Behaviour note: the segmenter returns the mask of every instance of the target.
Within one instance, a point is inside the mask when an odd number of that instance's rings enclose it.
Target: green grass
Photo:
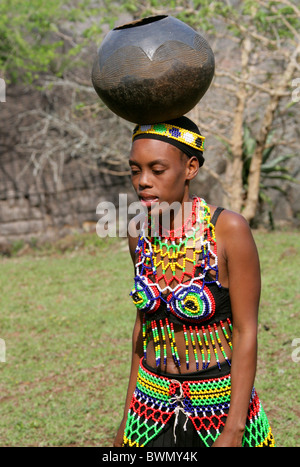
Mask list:
[[[18,256],[18,248],[14,250],[12,257],[1,259],[0,282],[0,337],[6,342],[6,363],[0,363],[0,446],[111,446],[122,415],[129,370],[132,329],[136,314],[128,296],[130,290],[133,270],[125,240],[102,241],[96,236],[87,235],[74,237],[43,249],[35,248],[23,255]],[[270,420],[278,446],[297,446],[299,430],[299,399],[297,383],[300,362],[292,361],[292,340],[300,337],[298,320],[300,291],[299,286],[299,234],[281,232],[267,233],[259,232],[255,235],[261,258],[263,285],[259,323],[259,354],[256,387]]]
[[[275,232],[273,233],[257,233],[255,236],[260,255],[262,275],[262,292],[259,319],[259,353],[256,386],[270,420],[276,439],[277,445],[284,447],[294,447],[299,446],[299,417],[300,413],[299,378],[300,361],[293,361],[292,355],[295,348],[292,344],[294,339],[300,339],[299,312],[300,290],[300,266],[299,262],[300,244],[299,232],[290,233],[284,232]]]

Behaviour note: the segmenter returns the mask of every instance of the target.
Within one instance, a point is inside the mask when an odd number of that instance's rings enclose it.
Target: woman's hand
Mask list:
[[[125,428],[126,420],[123,419],[121,423],[116,436],[114,440],[113,447],[122,447],[123,441],[124,432]]]
[[[130,406],[131,400],[136,387],[137,377],[140,361],[143,355],[143,348],[142,325],[142,319],[141,312],[137,311],[136,321],[134,327],[132,338],[132,358],[130,375],[126,398],[122,421],[119,428],[114,441],[113,447],[122,447],[124,434],[127,420],[128,413]]]

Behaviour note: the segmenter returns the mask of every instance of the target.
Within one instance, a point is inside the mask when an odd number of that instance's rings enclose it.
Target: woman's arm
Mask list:
[[[142,335],[142,328],[140,312],[138,310],[135,325],[133,330],[132,339],[132,354],[131,367],[129,381],[125,403],[124,412],[122,420],[114,442],[114,447],[121,447],[123,442],[123,436],[127,419],[128,412],[133,393],[136,387],[137,376],[138,372],[139,364],[143,354]]]
[[[123,442],[123,436],[127,419],[128,412],[133,393],[136,387],[137,376],[140,360],[143,355],[142,325],[141,313],[137,311],[136,319],[132,335],[132,348],[131,367],[129,380],[126,398],[125,403],[124,412],[122,420],[114,442],[114,447],[121,447]],[[135,250],[137,242],[137,237],[129,236],[129,248],[130,254],[134,264],[135,262]]]
[[[233,323],[231,381],[231,397],[230,408],[224,429],[213,446],[241,446],[245,427],[248,409],[256,372],[257,354],[257,321],[261,286],[259,261],[256,246],[247,222],[242,216],[231,212],[224,212],[219,228],[227,264],[228,280],[233,318]]]

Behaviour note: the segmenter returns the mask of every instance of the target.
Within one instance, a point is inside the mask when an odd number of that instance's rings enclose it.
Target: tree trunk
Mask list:
[[[279,97],[275,96],[269,103],[266,110],[262,126],[256,148],[251,161],[248,179],[248,188],[247,199],[245,203],[245,207],[243,211],[243,215],[249,223],[255,216],[259,199],[260,184],[262,159],[268,135],[270,131],[274,117],[275,112],[278,106],[279,101]]]
[[[269,103],[266,109],[257,143],[257,147],[252,159],[248,179],[248,193],[247,198],[243,212],[243,215],[249,223],[254,218],[258,204],[262,157],[265,147],[268,134],[270,132],[274,118],[275,113],[279,105],[281,97],[285,95],[285,91],[289,86],[295,71],[298,67],[297,58],[300,52],[300,42],[294,50],[289,63],[277,87],[277,90],[272,92]]]
[[[241,46],[242,48],[241,56],[242,66],[241,76],[244,81],[239,84],[236,96],[237,100],[233,125],[233,131],[231,141],[232,162],[227,164],[226,175],[226,180],[229,187],[229,196],[226,200],[226,204],[234,211],[240,213],[242,209],[243,201],[243,185],[242,181],[243,159],[243,132],[244,114],[247,98],[247,91],[245,83],[248,78],[248,66],[251,50],[251,41],[247,36],[242,42]]]

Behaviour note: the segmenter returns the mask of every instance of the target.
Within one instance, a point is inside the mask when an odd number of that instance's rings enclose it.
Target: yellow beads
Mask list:
[[[204,151],[204,143],[205,137],[193,132],[174,125],[169,124],[165,123],[157,123],[159,124],[138,125],[134,130],[132,139],[141,134],[149,134],[160,135],[180,142],[200,151]]]

